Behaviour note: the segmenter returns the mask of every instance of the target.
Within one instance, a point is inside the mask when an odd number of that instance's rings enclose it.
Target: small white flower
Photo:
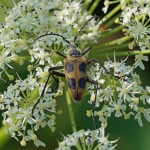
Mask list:
[[[108,84],[108,88],[107,86],[106,88],[102,90],[101,95],[101,99],[105,100],[103,101],[108,101],[111,96],[113,96],[114,92]],[[100,88],[100,90],[101,90],[101,89]]]
[[[142,108],[144,107],[139,107],[138,111],[134,118],[136,120],[137,119],[140,126],[142,127],[143,125],[142,119],[141,118],[142,113],[143,114],[145,118],[149,123],[150,121],[150,109],[149,108],[147,109]]]
[[[130,83],[122,81],[122,87],[117,87],[117,91],[119,92],[118,96],[119,98],[123,98],[124,101],[131,99],[130,93],[134,93],[133,89],[134,85],[134,81],[133,83]]]
[[[138,107],[139,103],[140,102],[138,97],[133,97],[130,101],[130,105],[129,103],[130,108],[134,110],[134,111],[138,111]]]
[[[28,141],[33,140],[35,145],[38,147],[41,146],[45,146],[45,144],[38,139],[36,134],[31,130],[29,130],[27,131],[28,135],[24,137],[26,141]]]
[[[22,120],[22,126],[25,126],[23,125],[27,123],[30,124],[34,124],[35,122],[33,118],[31,116],[32,107],[28,107],[27,109],[25,108],[26,109],[20,108],[19,107],[18,113],[20,113],[17,118],[21,120]]]
[[[37,131],[40,127],[44,128],[46,125],[46,121],[45,121],[43,116],[43,119],[41,115],[39,119],[37,118],[36,117],[36,122],[37,122],[35,126],[34,125],[34,130]]]
[[[0,68],[3,69],[4,69],[5,65],[9,67],[9,68],[13,68],[8,64],[10,63],[12,58],[16,56],[15,55],[9,56],[9,51],[3,51],[0,56]]]
[[[145,69],[145,67],[142,61],[148,61],[148,57],[143,55],[142,53],[135,56],[135,62],[133,66],[135,67],[135,68],[139,66],[143,71]]]
[[[104,106],[100,111],[95,111],[94,115],[96,116],[96,114],[99,118],[99,121],[104,122],[105,122],[107,117],[110,117],[112,112],[111,111],[109,107],[108,106]]]
[[[129,26],[129,30],[130,34],[134,37],[137,42],[138,40],[143,38],[146,33],[147,35],[147,28],[139,22],[138,23],[133,25],[134,26]]]
[[[24,13],[23,17],[18,20],[21,25],[20,28],[21,26],[21,30],[24,30],[28,32],[32,30],[34,28],[34,24],[35,25],[39,22],[36,22],[36,19],[35,19],[33,14],[29,13],[25,14]]]
[[[109,6],[110,1],[109,0],[105,0],[104,2],[104,6],[106,6],[102,8],[103,12],[106,13]]]
[[[149,98],[150,98],[148,94],[148,91],[143,89],[144,90],[140,90],[144,93],[140,96],[140,100],[142,100],[144,105],[147,103],[145,102],[149,103]]]
[[[23,138],[21,142],[20,140],[20,145],[22,146],[26,146],[27,144],[24,138]]]
[[[29,74],[27,79],[22,81],[20,84],[17,85],[20,86],[20,90],[23,91],[25,91],[27,89],[31,90],[31,91],[36,87],[39,85],[36,78],[34,78],[32,74]]]
[[[43,71],[42,68],[38,67],[36,69],[37,73],[36,71],[36,75],[38,78],[42,78],[45,79],[47,77],[49,72],[48,73],[49,66],[46,66]],[[46,81],[47,80],[45,80],[45,81]]]
[[[146,39],[143,40],[145,41],[139,42],[140,49],[143,50],[150,49],[150,36],[147,36]]]
[[[47,52],[45,52],[42,48],[37,48],[35,51],[34,56],[37,61],[39,58],[39,63],[40,65],[44,65],[47,60],[47,62],[51,62],[51,60],[49,55],[51,55]]]
[[[126,109],[126,105],[125,104],[121,104],[124,102],[120,99],[118,99],[117,102],[111,102],[110,105],[112,107],[109,108],[111,112],[114,112],[115,110],[115,116],[117,117],[121,117],[122,115],[122,111],[125,111]]]

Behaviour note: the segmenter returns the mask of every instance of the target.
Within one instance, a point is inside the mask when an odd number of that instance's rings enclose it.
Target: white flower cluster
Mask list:
[[[115,56],[113,61],[108,58],[108,61],[105,62],[104,67],[106,68],[105,70],[101,68],[101,66],[97,63],[96,65],[91,67],[91,69],[89,73],[90,79],[92,79],[98,82],[98,85],[97,94],[95,88],[97,87],[94,85],[89,85],[88,88],[90,92],[91,97],[89,101],[90,105],[94,102],[96,94],[97,96],[96,101],[95,107],[96,111],[94,112],[94,116],[98,116],[100,121],[102,122],[102,126],[105,127],[107,126],[107,122],[108,118],[112,116],[114,112],[115,117],[124,117],[124,119],[129,119],[131,115],[133,116],[136,121],[137,119],[140,126],[142,126],[143,125],[142,120],[142,114],[149,123],[150,121],[150,107],[149,109],[150,101],[150,87],[147,86],[146,89],[143,88],[141,82],[139,75],[136,74],[135,70],[137,62],[134,63],[133,66],[126,66],[125,61],[126,59],[120,62],[117,62]],[[91,116],[91,112],[89,109],[87,112],[87,116]],[[107,68],[107,73],[106,71]]]
[[[16,84],[12,85],[12,84],[8,86],[7,90],[2,94],[0,96],[0,109],[4,111],[2,115],[3,117],[3,125],[6,126],[10,135],[17,140],[19,140],[18,136],[19,137],[21,137],[21,146],[25,146],[27,141],[32,140],[33,140],[36,146],[44,146],[44,143],[37,139],[35,132],[36,131],[41,127],[49,126],[49,127],[52,131],[56,131],[55,130],[54,124],[55,126],[56,113],[57,113],[55,108],[56,104],[56,99],[55,101],[56,96],[55,93],[51,93],[50,88],[47,92],[42,100],[37,107],[34,112],[34,118],[32,115],[32,109],[34,105],[34,100],[38,98],[38,92],[43,86],[38,83],[35,78],[31,75],[29,77],[23,80],[20,79],[16,80]],[[30,130],[30,127],[27,131],[27,126],[29,126],[29,124],[32,130]],[[33,138],[33,134],[35,138]],[[44,112],[47,111],[47,113]]]
[[[150,1],[148,0],[128,0],[130,1],[120,0],[115,1],[111,0],[105,0],[104,5],[105,3],[105,7],[103,9],[104,12],[106,13],[109,6],[114,3],[120,3],[121,9],[122,9],[120,19],[116,19],[116,23],[119,23],[125,26],[125,27],[123,30],[123,31],[127,36],[131,36],[134,38],[132,42],[129,44],[129,48],[132,49],[136,46],[140,46],[139,47],[141,51],[145,50],[150,50],[150,25],[149,27],[150,19]],[[146,60],[142,54],[137,54],[135,61],[137,62],[136,66],[143,58],[144,61],[148,61],[148,57],[147,56]],[[142,69],[144,69],[144,66],[138,66]]]
[[[9,11],[4,23],[1,24],[0,33],[0,79],[7,78],[12,81],[7,90],[0,94],[0,109],[3,110],[3,125],[7,127],[9,134],[17,140],[21,140],[20,144],[24,147],[27,143],[27,141],[33,140],[36,146],[45,146],[37,137],[35,132],[41,127],[49,126],[53,132],[55,129],[55,124],[56,114],[60,114],[62,112],[56,109],[56,97],[62,95],[64,83],[59,79],[60,83],[56,92],[54,91],[53,79],[50,79],[43,98],[34,110],[32,115],[32,111],[34,104],[38,101],[44,87],[48,74],[48,68],[62,65],[61,59],[56,55],[55,50],[58,50],[67,53],[66,44],[61,37],[53,36],[47,36],[35,41],[35,39],[41,35],[52,32],[60,34],[67,38],[72,43],[75,36],[86,21],[93,16],[88,15],[87,11],[83,9],[81,0],[35,0],[22,0],[15,4],[14,2],[14,7]],[[99,29],[100,21],[99,23],[93,18],[91,21],[86,24],[77,41],[82,43],[83,48],[89,41],[96,42],[97,38],[100,34]],[[23,65],[28,63],[29,66],[23,70],[28,73],[28,77],[24,79],[17,70],[18,64]],[[16,72],[16,76],[12,73]]]
[[[93,131],[87,130],[88,131],[81,130],[77,132],[75,132],[71,135],[68,135],[66,138],[65,135],[62,142],[59,142],[59,148],[58,146],[57,150],[69,150],[74,148],[84,150],[82,149],[94,150],[92,149],[101,150],[115,150],[116,145],[112,145],[118,140],[114,141],[108,141],[108,135],[106,138],[105,133],[103,128],[98,128],[100,129],[94,130]]]
[[[135,43],[139,46],[141,50],[146,50],[150,49],[150,35],[149,37],[150,31],[149,23],[150,15],[150,1],[148,0],[132,0],[128,2],[124,1],[121,0],[121,4],[123,11],[122,10],[121,20],[120,20],[122,24],[126,26],[127,28],[125,31],[125,33],[134,37],[134,41],[133,44]]]

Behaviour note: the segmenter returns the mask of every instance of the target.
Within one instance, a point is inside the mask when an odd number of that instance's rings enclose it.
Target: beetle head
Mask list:
[[[78,44],[76,42],[73,46],[72,44],[69,50],[69,56],[74,57],[76,57],[81,56],[81,52],[82,53],[80,49],[78,48]]]

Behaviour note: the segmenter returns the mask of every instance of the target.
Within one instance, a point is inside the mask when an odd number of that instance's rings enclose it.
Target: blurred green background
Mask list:
[[[69,117],[67,106],[65,99],[65,95],[62,96],[57,99],[57,108],[63,110],[63,114],[58,116],[57,115],[56,126],[56,132],[52,133],[48,127],[40,130],[38,132],[38,136],[45,144],[46,142],[46,146],[45,148],[41,147],[38,148],[34,146],[33,142],[28,142],[27,146],[25,147],[21,147],[19,142],[12,138],[11,138],[4,133],[4,128],[0,121],[0,150],[53,150],[58,146],[58,142],[56,141],[61,141],[62,137],[61,133],[62,134],[64,135],[71,134],[72,132]],[[150,123],[146,122],[143,116],[143,127],[140,127],[137,121],[135,121],[132,117],[128,120],[125,120],[121,118],[110,118],[108,122],[107,134],[110,133],[109,139],[112,140],[119,138],[117,149],[118,150],[150,150]],[[87,103],[88,95],[85,95],[82,102],[77,104],[73,102],[73,108],[75,115],[75,119],[77,127],[77,130],[83,129],[87,130],[88,128],[93,129],[93,126],[92,119],[84,116],[86,116],[86,111],[87,109],[91,109],[89,105]],[[142,82],[144,87],[148,84],[150,87],[150,62],[146,62],[145,64],[146,68],[144,71],[138,70],[136,71],[140,74]],[[0,5],[5,5],[10,6],[12,5],[9,0],[0,0]],[[0,82],[0,92],[2,92],[5,88],[4,82]],[[20,73],[26,75],[26,71],[25,71],[24,67],[19,67]],[[101,6],[97,6],[95,10],[95,13],[99,13],[103,15],[101,11],[102,10],[97,9]],[[0,12],[3,13],[6,11],[3,7],[1,7]],[[4,20],[1,16],[0,21]],[[132,63],[133,57],[130,59]],[[0,119],[2,120],[2,118],[0,114]],[[1,115],[2,112],[0,112]]]

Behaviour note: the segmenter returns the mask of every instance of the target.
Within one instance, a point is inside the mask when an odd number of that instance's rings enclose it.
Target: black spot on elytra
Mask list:
[[[78,83],[79,88],[85,88],[86,80],[86,78],[79,78]]]
[[[84,73],[85,73],[86,69],[86,65],[87,67],[86,63],[82,62],[83,63],[79,64],[79,71],[80,71]]]
[[[76,80],[73,78],[69,78],[67,79],[68,85],[68,87],[71,89],[76,89]]]
[[[73,64],[69,63],[66,63],[65,68],[66,72],[68,72],[69,73],[74,71],[74,67]]]

